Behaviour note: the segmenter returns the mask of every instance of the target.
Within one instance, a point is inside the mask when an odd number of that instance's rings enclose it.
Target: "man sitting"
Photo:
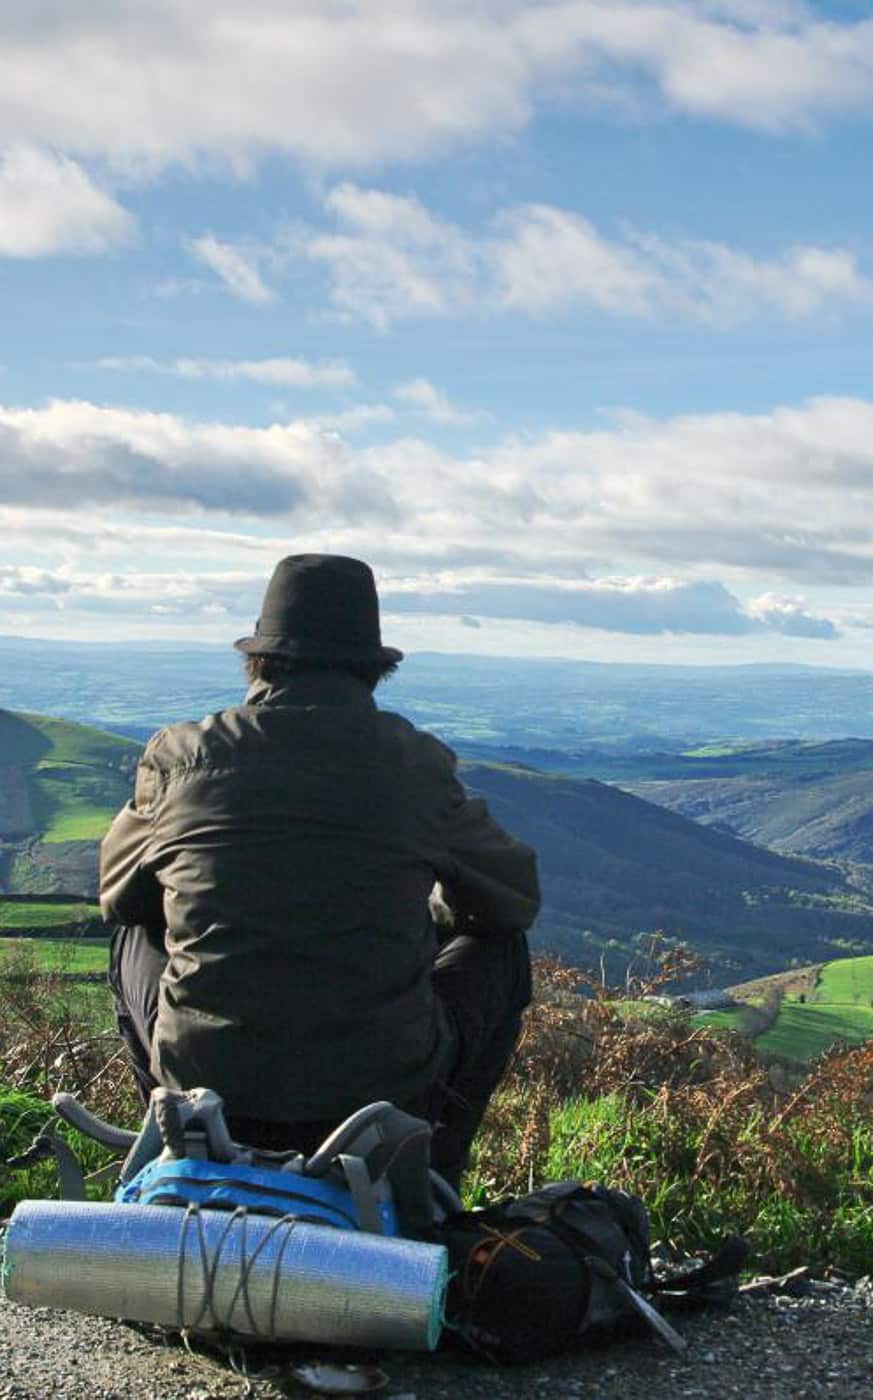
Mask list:
[[[118,814],[102,846],[101,905],[105,920],[115,923],[110,975],[121,1030],[144,1098],[156,1084],[179,1089],[208,1086],[222,1095],[233,1136],[261,1147],[294,1147],[308,1153],[341,1119],[368,1102],[385,1098],[435,1124],[433,1163],[456,1186],[476,1129],[515,1045],[531,982],[525,931],[538,912],[539,894],[534,852],[494,823],[483,801],[468,798],[456,777],[454,754],[433,737],[375,706],[373,691],[395,669],[403,654],[382,645],[375,583],[367,564],[340,556],[300,555],[281,560],[270,581],[254,635],[240,640],[250,686],[242,706],[161,730],[149,741],[139,766],[134,799]],[[454,915],[454,926],[440,936],[428,904],[437,881]]]

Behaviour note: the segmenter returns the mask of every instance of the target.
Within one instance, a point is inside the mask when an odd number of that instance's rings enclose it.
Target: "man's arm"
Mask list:
[[[163,891],[147,863],[154,836],[154,801],[156,773],[148,761],[148,749],[137,771],[135,797],[118,813],[102,843],[100,869],[100,902],[103,918],[107,923],[138,924],[164,928]]]
[[[448,833],[448,857],[445,870],[439,872],[447,899],[455,914],[457,930],[487,936],[522,931],[528,928],[538,913],[540,901],[536,854],[532,848],[511,836],[492,818],[484,801],[468,797],[459,781],[454,779]]]

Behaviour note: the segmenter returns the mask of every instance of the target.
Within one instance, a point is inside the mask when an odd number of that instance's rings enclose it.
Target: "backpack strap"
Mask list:
[[[126,1186],[143,1167],[166,1151],[173,1157],[205,1157],[218,1162],[249,1161],[249,1154],[232,1141],[224,1118],[222,1098],[216,1093],[203,1087],[181,1092],[158,1086],[152,1092],[147,1113],[140,1131],[133,1141],[120,1173],[120,1182]]]
[[[86,1136],[116,1151],[128,1151],[136,1140],[137,1134],[130,1130],[119,1128],[103,1120],[79,1103],[75,1096],[66,1092],[59,1092],[52,1095],[51,1103],[58,1116]]]
[[[337,1157],[357,1211],[359,1228],[367,1233],[384,1234],[384,1224],[378,1206],[372,1182],[365,1161],[359,1156],[342,1153]]]
[[[431,1167],[429,1171],[431,1193],[436,1226],[444,1224],[449,1217],[462,1212],[464,1208],[461,1198],[455,1190],[444,1178],[441,1174]]]
[[[59,1199],[70,1201],[87,1201],[85,1178],[81,1166],[65,1140],[51,1133],[44,1132],[37,1135],[26,1152],[8,1159],[4,1165],[11,1169],[26,1169],[53,1156],[56,1160],[58,1168]]]
[[[357,1111],[334,1131],[304,1166],[304,1174],[317,1176],[327,1174],[335,1160],[344,1155],[363,1158],[371,1186],[381,1179],[387,1180],[391,1188],[401,1234],[410,1238],[428,1234],[433,1225],[434,1211],[430,1177],[430,1153],[431,1125],[425,1121],[408,1114],[386,1101],[378,1101]]]
[[[365,1156],[381,1142],[381,1136],[378,1125],[389,1111],[394,1111],[393,1105],[386,1101],[378,1101],[361,1108],[345,1119],[324,1141],[317,1150],[305,1163],[304,1174],[310,1176],[323,1176],[329,1171],[335,1158],[342,1152],[354,1151],[358,1156]]]

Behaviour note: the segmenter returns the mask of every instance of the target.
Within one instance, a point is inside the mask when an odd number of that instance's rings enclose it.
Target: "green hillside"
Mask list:
[[[820,971],[814,987],[802,1001],[790,996],[785,998],[774,1026],[755,1041],[762,1052],[805,1062],[821,1054],[837,1039],[853,1045],[873,1037],[873,957],[838,960],[824,966]]]
[[[755,1040],[756,1048],[763,1053],[802,1063],[806,1063],[820,1056],[838,1039],[853,1046],[873,1037],[873,1007],[861,1008],[842,1005],[804,1005],[788,1001],[781,1009],[773,1027]]]
[[[85,725],[66,720],[27,713],[15,713],[0,709],[0,765],[17,764],[32,766],[44,762],[54,765],[73,765],[99,768],[116,767],[125,759],[138,754],[141,747],[132,740]]]
[[[96,846],[118,809],[128,798],[139,747],[134,741],[64,720],[0,711],[0,890],[38,895],[58,892],[82,895],[95,894]],[[6,923],[21,911],[7,911]]]

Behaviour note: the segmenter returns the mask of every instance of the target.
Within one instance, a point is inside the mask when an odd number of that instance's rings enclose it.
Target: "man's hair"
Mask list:
[[[396,671],[398,662],[394,661],[355,662],[351,661],[314,661],[288,657],[275,653],[251,654],[245,657],[245,674],[250,683],[260,679],[270,684],[280,684],[287,678],[320,671],[345,672],[360,680],[372,690]]]

